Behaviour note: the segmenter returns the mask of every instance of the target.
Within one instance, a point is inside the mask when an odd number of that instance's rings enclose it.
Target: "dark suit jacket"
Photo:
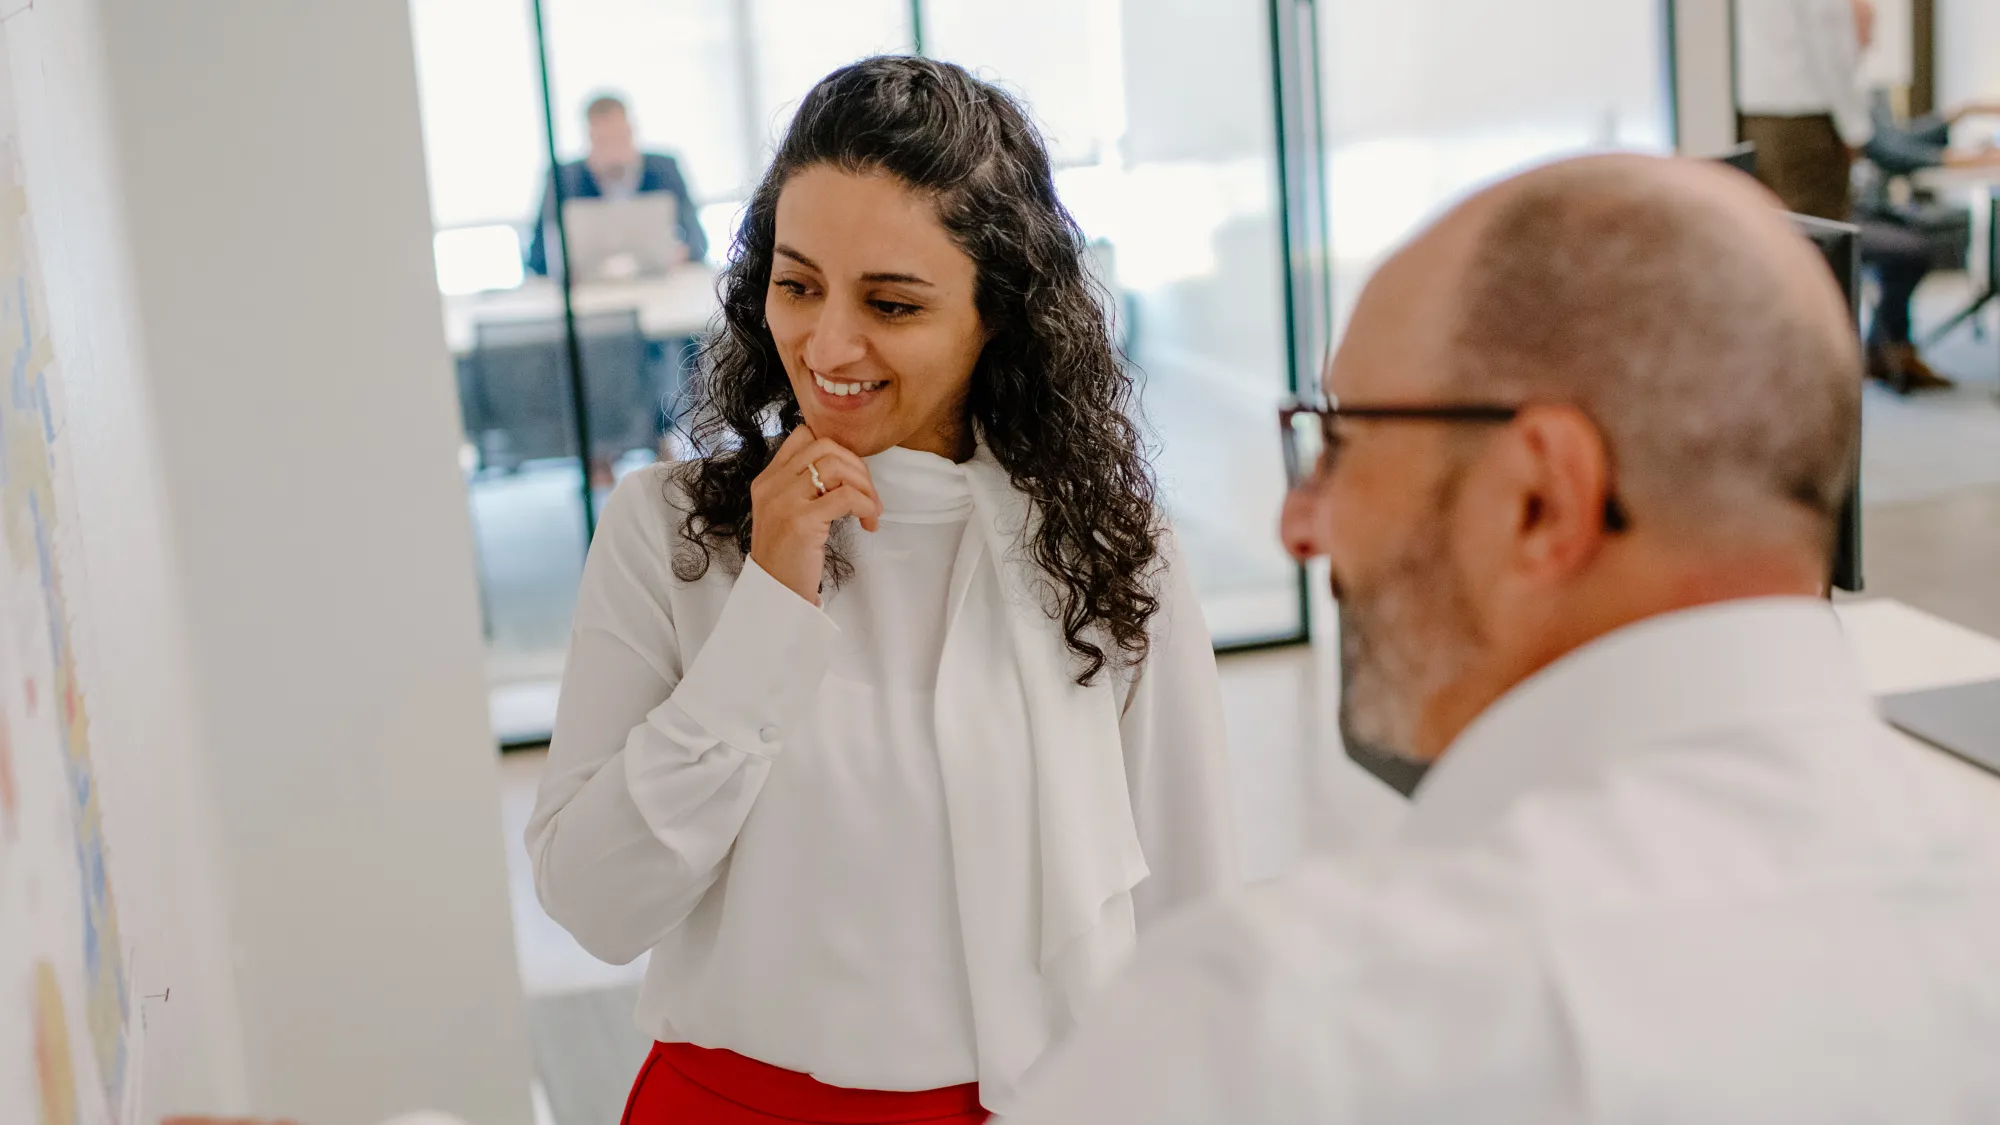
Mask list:
[[[688,248],[689,260],[699,262],[705,258],[708,243],[687,186],[675,160],[663,154],[645,154],[638,191],[642,193],[662,191],[672,193],[677,201],[679,239]],[[527,268],[533,273],[546,275],[548,271],[546,233],[555,221],[555,186],[552,182],[545,192],[539,218],[535,225],[526,261]],[[577,161],[560,166],[562,196],[565,200],[602,197],[603,191],[585,161]]]

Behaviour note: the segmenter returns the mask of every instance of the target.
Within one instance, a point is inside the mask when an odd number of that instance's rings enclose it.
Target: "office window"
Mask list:
[[[1315,296],[1296,327],[1288,319],[1284,282],[1321,264],[1286,257],[1269,0],[747,0],[543,0],[552,106],[545,119],[531,5],[466,0],[412,0],[441,279],[461,381],[474,374],[482,320],[561,317],[563,298],[509,262],[507,236],[528,234],[547,180],[549,124],[564,161],[584,155],[586,102],[609,91],[627,99],[641,148],[675,155],[717,264],[743,204],[802,95],[825,73],[860,56],[912,50],[920,23],[926,54],[961,63],[1022,96],[1049,137],[1058,189],[1090,240],[1094,268],[1113,293],[1117,329],[1139,382],[1166,502],[1217,641],[1226,644],[1298,636],[1303,622],[1299,577],[1272,534],[1283,492],[1271,408],[1290,388],[1294,349],[1315,361],[1323,332]],[[1663,0],[1318,1],[1319,151],[1307,142],[1286,157],[1324,172],[1335,331],[1380,257],[1442,207],[1495,176],[1565,153],[1612,147],[1668,149]],[[492,420],[468,439],[468,481],[479,538],[495,686],[530,692],[544,711],[561,663],[589,509],[618,475],[652,456],[633,417],[630,444],[580,457],[553,432],[528,436]],[[639,303],[640,379],[670,419],[681,351],[699,316],[656,317]],[[506,414],[461,384],[466,410]],[[619,304],[596,293],[592,310]]]
[[[548,733],[584,553],[587,518],[621,475],[651,460],[684,399],[686,348],[713,312],[713,278],[701,268],[616,284],[579,282],[572,293],[522,269],[522,248],[533,231],[548,178],[548,129],[563,161],[580,159],[588,149],[584,107],[601,93],[625,99],[640,149],[675,156],[708,243],[710,268],[723,260],[741,207],[801,97],[826,72],[865,55],[911,49],[911,12],[906,0],[542,0],[552,114],[545,111],[532,5],[474,0],[411,0],[436,233],[433,245],[466,426],[465,465],[479,559],[495,726],[506,740],[532,740]],[[592,448],[579,458],[569,355],[581,357]],[[565,311],[574,312],[579,339],[572,354]]]
[[[612,93],[626,99],[641,149],[675,155],[697,200],[734,197],[760,164],[742,91],[744,76],[738,37],[738,0],[543,0],[550,54],[550,80],[558,149],[566,159],[576,159],[586,150],[584,108],[597,94]]]
[[[750,42],[755,45],[755,118],[763,154],[758,163],[759,173],[787,126],[801,99],[819,80],[840,66],[871,55],[909,53],[912,49],[911,13],[908,0],[845,0],[833,5],[821,0],[758,0],[748,5]]]
[[[1003,6],[971,0],[925,0],[925,53],[961,64],[1023,96],[1049,136],[1059,192],[1093,244],[1097,269],[1115,291],[1122,335],[1142,388],[1142,410],[1154,436],[1163,495],[1214,636],[1223,645],[1299,635],[1303,622],[1298,573],[1278,545],[1274,530],[1284,484],[1274,431],[1274,405],[1288,388],[1268,4],[1253,0],[1020,0]]]
[[[497,5],[487,0],[410,0],[434,224],[441,230],[501,223],[521,224],[535,207],[546,166],[542,105],[532,25],[526,3]]]
[[[1476,4],[1445,0],[1405,0],[1391,5],[1367,0],[1322,0],[1317,7],[1336,321],[1343,322],[1368,274],[1390,249],[1446,206],[1487,181],[1562,155],[1606,148],[1670,152],[1665,0],[1512,0]]]

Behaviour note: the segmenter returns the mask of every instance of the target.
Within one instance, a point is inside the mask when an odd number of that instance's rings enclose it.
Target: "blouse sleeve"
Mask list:
[[[830,663],[838,629],[822,612],[747,560],[712,631],[690,662],[669,606],[673,536],[658,470],[631,474],[607,503],[584,569],[549,756],[526,837],[540,903],[589,953],[622,964],[654,946],[689,914],[719,874],[792,724],[804,715]]]
[[[1861,147],[1874,130],[1861,80],[1861,51],[1850,0],[1809,0],[1800,6],[1800,31],[1804,60],[1828,105],[1843,141],[1851,147]]]
[[[1178,907],[1236,887],[1239,882],[1228,771],[1227,736],[1213,646],[1199,603],[1170,534],[1163,541],[1167,564],[1161,579],[1161,608],[1154,618],[1150,650],[1126,699],[1121,724],[1128,782],[1142,850],[1151,873],[1133,892],[1136,919],[1141,932]]]

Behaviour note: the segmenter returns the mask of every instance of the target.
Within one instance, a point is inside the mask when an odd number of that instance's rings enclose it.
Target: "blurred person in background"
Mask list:
[[[1865,33],[1872,33],[1873,10],[1864,0],[1735,0],[1737,100],[1740,138],[1757,144],[1757,176],[1795,213],[1846,222],[1851,214],[1851,171],[1854,155],[1869,139],[1873,126],[1859,76]]]
[[[1953,244],[1943,249],[1960,250],[1971,229],[1963,207],[1899,202],[1891,191],[1892,182],[1934,168],[2000,169],[2000,154],[1990,145],[1969,149],[1952,146],[1951,132],[1959,122],[1973,116],[1994,116],[2000,107],[1970,103],[1941,116],[1928,116],[1906,123],[1897,123],[1883,98],[1873,110],[1874,129],[1862,152],[1874,172],[1854,208],[1853,220],[1861,228],[1861,257],[1876,275],[1880,291],[1868,337],[1868,374],[1900,391],[1949,388],[1953,383],[1926,364],[1915,346],[1912,333],[1912,302],[1917,289],[1939,258],[1939,237]]]
[[[1113,350],[1086,270],[1082,234],[1057,198],[1045,145],[1018,102],[952,64],[885,56],[835,71],[808,93],[750,203],[723,279],[723,324],[701,357],[693,433],[701,459],[631,473],[611,497],[587,557],[549,759],[526,838],[542,906],[590,952],[612,963],[651,953],[637,1021],[658,1042],[630,1094],[628,1125],[984,1120],[1162,914],[1235,883],[1219,683],[1201,608],[1172,546],[1132,414],[1133,381]]]
[[[1853,195],[1853,165],[1863,155],[1890,178],[1934,167],[2000,167],[2000,156],[1990,149],[1960,150],[1949,147],[1949,128],[1966,115],[1989,112],[1992,107],[1972,104],[1948,115],[1901,126],[1883,108],[1871,111],[1861,76],[1862,54],[1872,45],[1876,15],[1872,0],[1736,0],[1739,136],[1756,144],[1757,175],[1794,213],[1860,225],[1863,263],[1875,273],[1881,290],[1868,337],[1867,373],[1901,391],[1944,388],[1953,385],[1924,362],[1913,343],[1910,302],[1935,260],[1932,244],[1906,215],[1872,195],[1857,208]]]
[[[699,262],[706,258],[708,243],[687,185],[676,160],[669,155],[639,151],[626,102],[615,95],[601,95],[587,105],[588,155],[582,160],[564,164],[552,173],[531,237],[526,264],[531,273],[549,275],[547,233],[554,227],[556,201],[600,198],[617,199],[650,192],[669,192],[676,198],[677,236],[690,261]]]
[[[1823,592],[1859,434],[1860,359],[1843,297],[1768,192],[1708,163],[1613,155],[1554,165],[1485,191],[1425,232],[1370,280],[1327,377],[1327,398],[1283,413],[1292,485],[1281,534],[1296,557],[1326,557],[1339,607],[1341,736],[1363,762],[1401,759],[1419,780],[1398,834],[1193,913],[1142,948],[1134,966],[1038,1071],[1010,1125],[1146,1123],[1479,1123],[1964,1122],[2000,1120],[2000,789],[1884,726]]]

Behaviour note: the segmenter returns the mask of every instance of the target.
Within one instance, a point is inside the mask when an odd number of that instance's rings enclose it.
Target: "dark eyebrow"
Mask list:
[[[819,265],[815,262],[801,253],[783,244],[778,244],[775,248],[775,253],[790,258],[809,269],[820,270]]]
[[[872,272],[862,276],[861,280],[868,283],[878,283],[901,284],[934,288],[934,283],[915,275],[891,272]],[[819,264],[796,250],[784,244],[777,244],[773,253],[789,258],[808,269],[824,272]]]
[[[903,284],[926,287],[934,287],[932,283],[918,276],[898,273],[878,272],[865,274],[861,277],[864,282],[879,283]]]

